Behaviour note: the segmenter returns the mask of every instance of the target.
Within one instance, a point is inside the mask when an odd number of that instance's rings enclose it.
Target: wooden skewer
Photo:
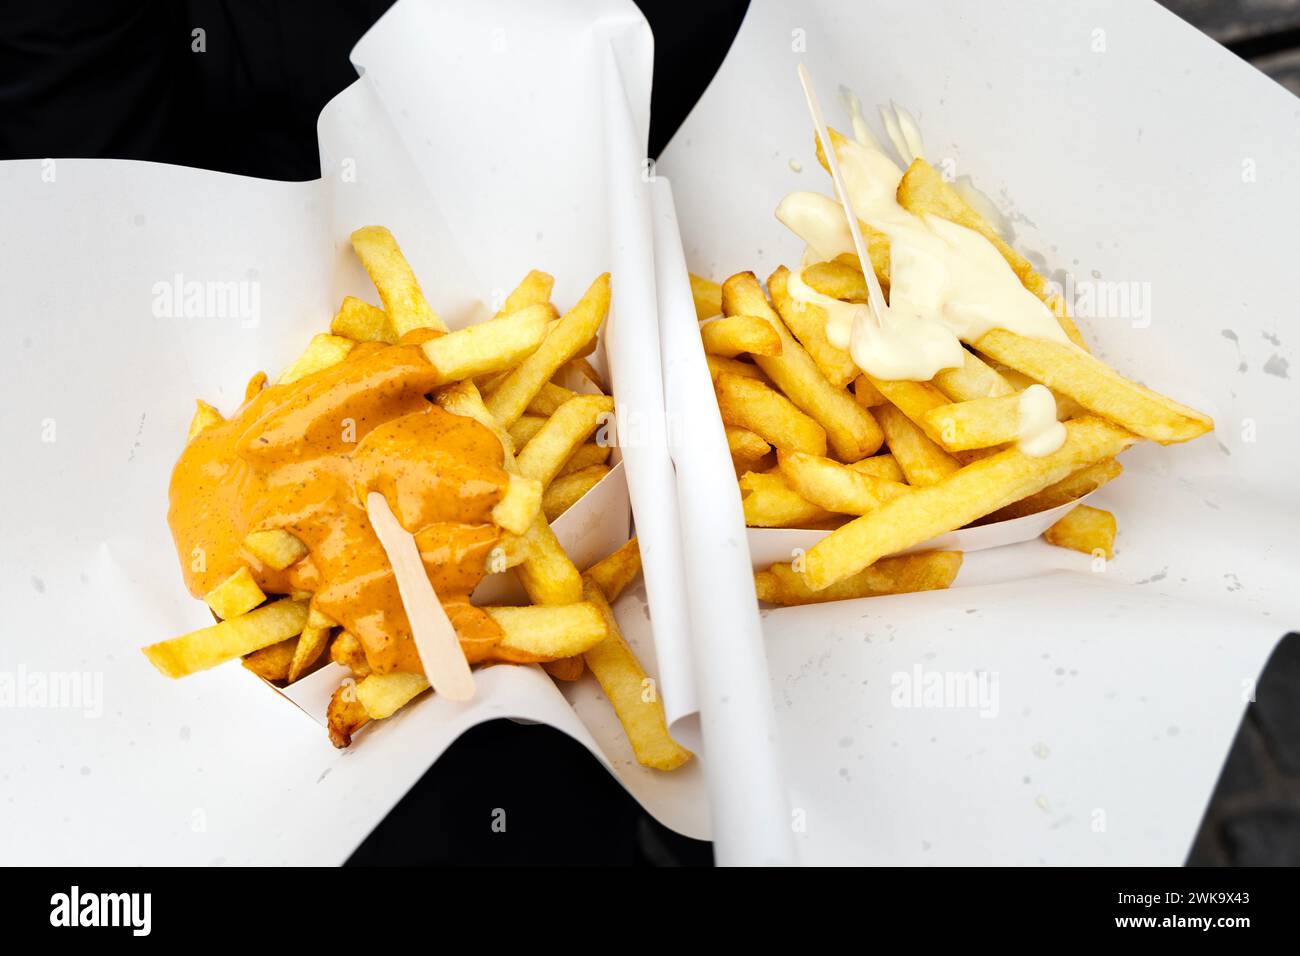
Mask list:
[[[879,329],[886,307],[883,294],[860,230],[857,216],[851,205],[835,151],[830,137],[806,67],[801,62],[798,66],[798,73],[812,117],[816,132],[820,140],[838,197],[843,208],[868,289],[869,310]]]
[[[458,637],[429,580],[414,537],[399,524],[382,493],[370,492],[367,497],[367,511],[370,522],[391,564],[425,675],[436,693],[451,700],[466,701],[473,697],[475,690],[474,678],[460,645]]]

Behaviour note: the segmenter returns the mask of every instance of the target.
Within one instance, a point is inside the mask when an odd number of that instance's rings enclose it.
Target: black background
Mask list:
[[[279,180],[311,180],[320,176],[315,121],[326,102],[356,79],[347,55],[357,40],[390,5],[389,0],[227,0],[41,0],[11,3],[0,12],[0,158],[89,157],[153,160]],[[650,819],[581,745],[548,728],[499,721],[474,728],[453,746],[354,853],[350,863],[532,863],[707,864],[713,859],[709,845],[676,836]],[[1300,637],[1283,642],[1260,683],[1258,705],[1251,705],[1190,858],[1190,863],[1300,863]],[[656,156],[718,68],[748,6],[744,0],[696,0],[690,4],[639,0],[655,34],[656,51],[650,153]],[[489,822],[496,807],[508,813],[508,833],[493,833]],[[191,29],[206,30],[206,52],[191,52]]]

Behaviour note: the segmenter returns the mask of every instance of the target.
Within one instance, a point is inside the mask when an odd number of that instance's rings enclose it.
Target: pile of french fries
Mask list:
[[[1022,284],[1051,309],[1073,346],[994,329],[966,347],[963,366],[943,370],[928,381],[888,381],[869,376],[827,338],[825,310],[790,297],[784,265],[767,278],[766,291],[752,272],[738,273],[720,283],[690,276],[702,340],[741,491],[746,522],[750,527],[829,530],[808,552],[755,574],[758,597],[768,603],[789,605],[947,587],[960,568],[961,554],[932,552],[891,557],[960,527],[1027,516],[1066,504],[1095,490],[1121,473],[1116,455],[1143,438],[1165,444],[1188,441],[1213,429],[1211,418],[1127,379],[1090,354],[1060,295],[921,157],[908,164],[897,191],[897,203],[915,214],[945,219],[980,233],[995,246]],[[1020,392],[1037,382],[1052,390],[1068,436],[1057,452],[1033,458],[1017,449]],[[1114,515],[1080,504],[1045,533],[1050,543],[1111,559],[1116,528]],[[819,293],[844,302],[867,303],[868,287],[858,257],[850,253],[806,266],[801,278]],[[872,268],[886,294],[890,278],[889,237],[860,222]],[[828,166],[818,141],[818,158]]]
[[[675,769],[693,756],[669,736],[662,704],[618,627],[609,605],[641,571],[636,539],[584,571],[575,567],[549,526],[609,472],[610,442],[590,440],[615,408],[602,378],[588,361],[610,303],[609,275],[600,276],[572,309],[561,316],[551,302],[552,276],[531,271],[489,321],[451,332],[430,306],[390,231],[370,226],[353,233],[351,242],[377,289],[383,308],[347,296],[326,333],[319,334],[274,383],[288,385],[341,363],[362,342],[414,346],[435,371],[438,385],[427,397],[449,413],[470,418],[487,428],[500,442],[509,485],[491,515],[501,532],[502,566],[487,569],[515,573],[532,605],[485,609],[502,634],[486,662],[541,663],[557,680],[576,681],[589,669],[612,704],[640,764],[660,770]],[[247,567],[241,567],[204,597],[218,623],[144,648],[145,655],[167,677],[180,677],[241,656],[245,667],[276,685],[290,683],[333,660],[351,672],[334,692],[327,714],[331,741],[344,748],[361,726],[387,718],[430,688],[423,673],[379,672],[357,639],[312,605],[312,593],[264,594]],[[242,546],[271,568],[283,570],[310,556],[306,545],[286,529],[249,533]],[[200,401],[189,432],[189,441],[224,419],[214,407]],[[265,373],[257,373],[246,390],[246,402],[268,386]],[[559,382],[574,373],[591,382],[581,393]]]

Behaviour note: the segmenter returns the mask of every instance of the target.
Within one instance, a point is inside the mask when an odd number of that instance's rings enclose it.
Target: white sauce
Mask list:
[[[1034,383],[1020,393],[1018,405],[1019,419],[1017,446],[1021,452],[1032,457],[1042,457],[1056,451],[1064,442],[1067,434],[1065,426],[1057,420],[1057,411],[1054,396],[1043,384]]]

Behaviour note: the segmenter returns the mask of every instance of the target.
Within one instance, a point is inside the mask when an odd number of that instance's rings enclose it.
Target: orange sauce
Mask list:
[[[448,413],[426,399],[436,379],[421,350],[412,344],[362,343],[343,362],[286,385],[272,385],[252,395],[232,418],[206,428],[186,446],[172,473],[168,519],[188,589],[199,598],[244,565],[268,595],[313,591],[313,605],[359,638],[371,667],[378,673],[422,670],[389,562],[367,519],[364,503],[368,491],[382,492],[401,525],[415,536],[426,570],[471,662],[485,659],[503,635],[489,616],[469,603],[469,595],[486,573],[489,555],[501,536],[489,519],[507,484],[501,445],[490,431],[473,420]],[[281,528],[297,536],[308,548],[308,555],[281,572],[267,566],[242,545],[249,532]]]

